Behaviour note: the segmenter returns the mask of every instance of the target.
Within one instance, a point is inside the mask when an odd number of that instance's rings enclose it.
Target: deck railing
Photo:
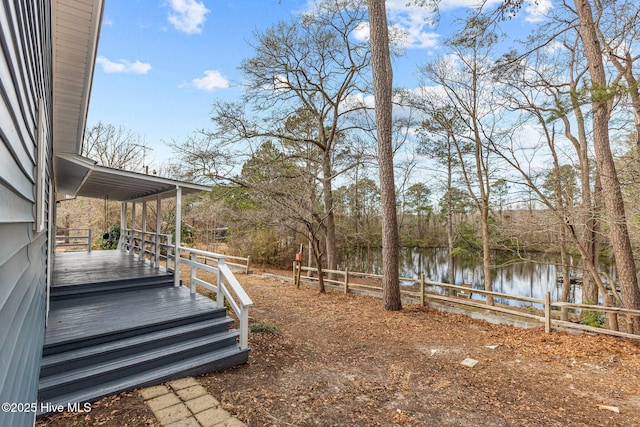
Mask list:
[[[240,342],[240,349],[248,349],[248,334],[249,308],[253,303],[240,284],[227,264],[239,265],[235,263],[227,263],[225,259],[243,260],[247,261],[245,271],[249,271],[248,266],[249,258],[232,257],[182,246],[179,249],[179,263],[189,266],[190,290],[193,295],[196,291],[196,286],[200,286],[215,293],[217,306],[221,308],[225,306],[225,300],[234,312],[239,320]],[[163,260],[167,270],[176,272],[176,262],[175,245],[172,245],[172,236],[167,234],[144,233],[140,230],[124,229],[121,234],[120,249],[138,257],[142,261],[159,267]],[[198,274],[201,272],[206,272],[216,275],[216,284],[211,283]]]
[[[197,285],[215,293],[217,306],[221,308],[225,306],[225,300],[234,312],[239,320],[240,340],[240,348],[244,349],[248,348],[248,335],[249,307],[254,304],[231,271],[225,261],[226,256],[205,251],[184,247],[180,247],[181,256],[179,262],[189,265],[190,283],[190,288],[191,294],[195,294]],[[217,276],[217,282],[215,285],[209,282],[197,274],[200,272],[208,272]],[[215,259],[217,266],[213,266],[206,263],[207,259]],[[183,257],[181,253],[186,253],[188,257]]]
[[[640,316],[640,310],[560,302],[551,300],[550,293],[546,291],[544,299],[513,295],[454,285],[426,280],[423,273],[419,278],[399,278],[404,285],[401,290],[401,295],[404,299],[419,303],[424,306],[427,300],[433,300],[492,311],[534,320],[543,324],[546,332],[562,328],[640,340],[640,331],[633,332],[632,319]],[[337,276],[340,280],[323,277],[326,286],[345,292],[359,293],[382,298],[381,275],[355,272],[323,269],[323,274]],[[568,309],[603,313],[611,319],[610,323],[618,324],[616,316],[620,315],[630,333],[617,330],[591,326],[558,319],[557,315]],[[304,279],[307,283],[316,284],[318,280],[316,268],[305,267],[293,262],[293,279],[297,283]],[[500,304],[510,300],[523,302],[533,310],[521,310]],[[497,304],[492,306],[481,300],[471,299],[472,294],[495,297]],[[360,283],[352,281],[353,277],[358,277],[369,283]],[[301,275],[304,270],[307,275]]]
[[[147,261],[153,266],[159,266],[164,260],[168,269],[169,267],[173,247],[172,244],[172,235],[168,234],[158,234],[151,232],[145,232],[135,229],[125,229],[121,231],[121,236],[119,246],[120,249],[133,255],[138,256],[141,261]]]
[[[64,247],[75,248],[78,250],[86,250],[87,252],[91,252],[92,240],[92,230],[89,228],[56,228],[55,249]]]

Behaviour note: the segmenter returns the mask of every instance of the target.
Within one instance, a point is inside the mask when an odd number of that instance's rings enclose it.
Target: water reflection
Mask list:
[[[552,300],[560,300],[562,288],[557,279],[562,273],[559,256],[539,253],[526,254],[523,260],[508,252],[495,251],[492,255],[492,279],[494,292],[544,299],[545,292],[550,292]],[[402,248],[400,255],[399,267],[401,277],[418,278],[422,272],[427,280],[448,283],[449,277],[448,249],[440,248]],[[381,274],[381,262],[382,258],[380,249],[365,249],[358,252],[343,254],[339,261],[341,270],[348,266],[353,271]],[[482,261],[468,258],[458,258],[454,260],[455,285],[470,284],[475,289],[484,289]],[[570,295],[572,301],[581,302],[581,286],[572,285]],[[602,264],[600,268],[615,280],[614,266]],[[532,304],[515,301],[497,301],[513,305],[528,306]],[[472,298],[482,300],[483,296],[476,294]]]

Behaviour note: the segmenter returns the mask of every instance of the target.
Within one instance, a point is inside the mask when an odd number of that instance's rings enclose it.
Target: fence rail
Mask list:
[[[401,296],[405,301],[416,302],[423,306],[430,300],[484,309],[490,311],[533,320],[543,324],[546,332],[556,329],[568,329],[591,333],[595,333],[640,340],[640,331],[634,334],[632,322],[634,317],[640,317],[640,310],[635,310],[613,307],[568,303],[557,301],[551,301],[550,293],[546,291],[544,299],[487,291],[480,289],[472,289],[468,286],[462,286],[425,280],[423,273],[419,278],[400,278],[401,282],[411,285],[401,288]],[[323,270],[323,280],[331,288],[345,292],[354,292],[382,298],[381,275],[338,270]],[[559,314],[566,309],[609,313],[623,318],[627,332],[580,324],[560,319],[554,318],[554,314]],[[539,305],[542,310],[523,311],[503,305],[490,305],[481,300],[475,300],[471,298],[471,294],[483,295],[505,300],[517,301]],[[318,282],[317,268],[301,266],[298,262],[293,262],[293,274],[294,280],[298,285],[303,280],[314,285]],[[354,282],[350,280],[355,277],[363,279],[376,284]],[[324,275],[337,276],[341,279],[332,279]],[[438,289],[444,290],[447,294],[442,294]],[[302,276],[303,271],[308,274]]]
[[[89,228],[56,228],[55,245],[55,249],[65,247],[74,248],[91,252],[92,242],[92,230]]]
[[[240,271],[246,274],[251,274],[252,272],[250,269],[250,256],[245,257],[233,256],[225,254],[225,262],[227,266],[233,266],[236,270],[236,272]],[[205,265],[210,262],[215,266],[217,263],[217,258],[207,257],[203,257]],[[229,260],[232,260],[236,262],[230,262]]]

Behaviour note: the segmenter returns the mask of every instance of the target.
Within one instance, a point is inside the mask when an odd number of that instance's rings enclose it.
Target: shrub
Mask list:
[[[120,225],[112,225],[108,228],[107,232],[100,237],[97,242],[100,248],[104,250],[108,250],[117,249],[118,244],[120,237]]]
[[[604,312],[598,311],[586,310],[581,314],[580,324],[595,327],[601,328],[605,323],[606,318]]]

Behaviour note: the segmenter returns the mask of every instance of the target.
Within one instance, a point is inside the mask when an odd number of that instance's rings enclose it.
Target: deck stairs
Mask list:
[[[238,332],[229,328],[232,321],[224,308],[216,308],[216,303],[201,295],[190,295],[187,288],[173,286],[173,275],[168,276],[76,285],[51,287],[52,309],[43,351],[38,396],[39,403],[49,402],[52,406],[91,401],[117,392],[160,383],[168,380],[215,371],[246,363],[249,349],[241,350],[237,342]],[[82,330],[64,330],[64,322],[75,316],[86,322],[84,326],[76,320],[72,323]]]

